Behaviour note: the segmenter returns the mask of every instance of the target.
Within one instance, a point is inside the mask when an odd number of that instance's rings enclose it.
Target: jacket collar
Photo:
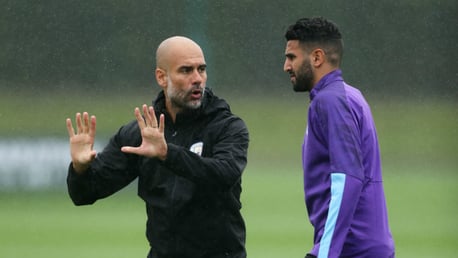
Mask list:
[[[320,80],[313,88],[310,93],[310,99],[313,100],[316,95],[323,89],[330,84],[335,81],[343,81],[342,75],[342,71],[339,69],[337,69],[327,74],[323,77]]]

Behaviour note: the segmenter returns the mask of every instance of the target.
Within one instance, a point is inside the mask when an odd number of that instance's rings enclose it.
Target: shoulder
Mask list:
[[[248,129],[246,124],[243,119],[233,113],[228,109],[225,110],[217,113],[214,117],[215,118],[210,121],[211,126],[216,129],[222,134],[227,135],[240,134],[240,133],[244,134],[248,134]]]
[[[244,124],[243,120],[240,117],[233,113],[228,102],[224,99],[217,96],[210,90],[208,90],[210,89],[206,90],[207,97],[206,102],[204,109],[204,113],[206,116],[210,116],[214,118],[216,120],[222,120],[231,122],[238,121],[240,122],[238,123]]]
[[[221,136],[226,135],[244,134],[248,135],[248,129],[246,124],[243,119],[232,112],[229,104],[223,99],[216,96],[212,94],[205,111],[209,127],[211,132]]]
[[[334,110],[339,109],[339,110],[347,106],[347,99],[344,84],[340,83],[335,83],[329,85],[323,89],[316,95],[311,104],[312,107],[321,112],[331,112]]]

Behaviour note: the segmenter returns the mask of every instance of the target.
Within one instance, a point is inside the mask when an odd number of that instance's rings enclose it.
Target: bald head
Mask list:
[[[174,36],[163,41],[159,46],[156,53],[156,65],[155,74],[157,83],[163,90],[165,98],[167,111],[174,121],[176,114],[187,109],[195,109],[200,107],[204,96],[205,84],[207,79],[206,64],[202,50],[198,44],[188,38],[179,36]]]
[[[156,66],[161,69],[168,70],[174,61],[180,60],[191,57],[203,57],[203,53],[199,45],[192,40],[188,38],[180,36],[175,36],[165,39],[158,47],[156,53]]]

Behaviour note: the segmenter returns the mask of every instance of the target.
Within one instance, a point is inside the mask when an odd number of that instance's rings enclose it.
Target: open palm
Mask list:
[[[142,138],[142,142],[139,147],[125,146],[120,149],[126,153],[131,153],[152,158],[158,158],[162,160],[165,160],[167,153],[167,146],[164,135],[164,115],[161,115],[159,120],[159,126],[158,124],[153,107],[148,107],[145,103],[142,108],[144,116],[142,116],[139,108],[135,108],[135,114],[139,127],[141,131]]]
[[[76,127],[77,129],[76,134],[72,124],[71,119],[67,118],[66,123],[67,129],[69,136],[70,146],[70,150],[73,166],[76,172],[82,173],[88,168],[90,164],[94,159],[96,155],[96,151],[93,149],[96,130],[96,117],[92,115],[89,120],[89,115],[86,111],[83,114],[79,113],[76,114]]]

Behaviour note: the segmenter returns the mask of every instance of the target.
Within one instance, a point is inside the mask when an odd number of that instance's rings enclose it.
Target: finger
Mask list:
[[[159,127],[159,131],[160,133],[164,133],[165,123],[165,121],[164,114],[161,114],[160,117]]]
[[[151,123],[152,127],[157,128],[158,126],[157,118],[156,118],[154,109],[151,105],[149,108],[149,112],[151,119]]]
[[[90,157],[91,161],[93,161],[97,155],[97,152],[95,150],[91,150]]]
[[[125,146],[121,148],[121,151],[125,153],[130,153],[135,154],[138,152],[135,150],[139,149],[136,147]]]
[[[89,124],[89,116],[87,112],[84,112],[83,115],[83,133],[84,133],[88,134],[89,132],[90,127]]]
[[[66,121],[66,125],[69,137],[73,137],[75,134],[74,129],[72,125],[72,122],[70,118],[67,118]]]
[[[82,132],[83,128],[81,118],[81,113],[76,113],[76,117],[75,117],[77,128],[77,134],[83,133]]]
[[[144,118],[142,116],[138,107],[136,107],[135,110],[135,116],[137,120],[140,130],[141,130],[146,127]]]
[[[93,116],[91,116],[90,125],[89,133],[90,137],[95,138],[96,130],[96,118],[93,114]]]
[[[143,112],[145,119],[146,125],[149,126],[154,127],[153,124],[153,122],[150,114],[148,110],[148,106],[145,104],[143,104],[142,109],[143,107]]]

